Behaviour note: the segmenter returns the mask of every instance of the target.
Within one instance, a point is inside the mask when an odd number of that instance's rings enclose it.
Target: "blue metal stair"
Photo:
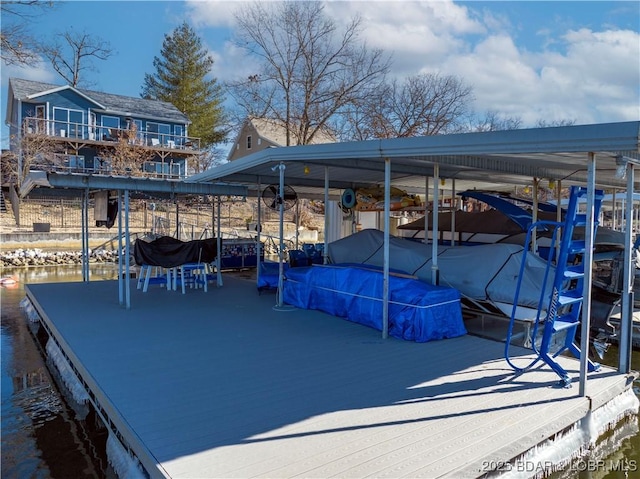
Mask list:
[[[522,372],[532,367],[538,360],[542,360],[560,376],[560,384],[564,387],[570,387],[571,379],[565,369],[561,367],[554,358],[568,350],[575,358],[580,358],[581,351],[575,343],[576,329],[580,326],[582,306],[584,301],[583,292],[585,269],[585,239],[575,239],[575,227],[587,227],[587,214],[578,213],[578,201],[587,196],[587,188],[573,186],[563,222],[539,222],[530,226],[526,244],[529,244],[530,231],[541,223],[555,228],[550,252],[556,251],[556,240],[559,229],[561,237],[557,257],[553,258],[554,253],[550,253],[547,271],[553,262],[555,267],[555,272],[551,294],[547,298],[543,292],[540,300],[536,322],[534,328],[533,348],[538,357],[525,368],[518,368],[509,361],[508,351],[515,311],[512,315],[505,352],[507,361],[518,372]],[[594,203],[594,217],[598,218],[604,193],[596,189]],[[543,325],[542,339],[538,348],[535,339],[539,323]],[[560,332],[565,332],[564,340],[560,340],[560,347],[554,352]],[[589,372],[599,369],[598,364],[588,361]],[[594,222],[593,238],[598,222]],[[520,284],[520,277],[516,293],[516,302]],[[541,318],[542,311],[546,311],[546,318]],[[527,258],[523,257],[523,266]]]

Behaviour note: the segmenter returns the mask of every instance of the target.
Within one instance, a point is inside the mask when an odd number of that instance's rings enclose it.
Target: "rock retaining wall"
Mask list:
[[[82,253],[79,251],[45,251],[35,248],[33,249],[17,249],[13,251],[0,252],[0,267],[21,267],[36,266],[57,265],[82,264]],[[103,250],[92,252],[90,250],[89,263],[99,263],[118,262],[118,257],[117,251]]]

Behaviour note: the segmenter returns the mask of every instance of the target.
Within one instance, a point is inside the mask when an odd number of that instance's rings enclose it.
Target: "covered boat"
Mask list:
[[[437,261],[440,285],[452,287],[459,291],[463,298],[483,309],[496,310],[508,316],[512,313],[516,286],[523,258],[527,261],[524,267],[521,290],[518,299],[518,316],[522,319],[534,319],[537,311],[542,287],[545,282],[546,261],[535,255],[524,255],[524,249],[521,245],[496,243],[473,246],[438,246]],[[378,267],[384,267],[384,233],[378,230],[366,229],[328,245],[328,255],[331,263],[356,263]],[[390,258],[388,267],[404,272],[430,284],[432,275],[432,246],[409,240],[390,236],[389,243]],[[551,290],[553,271],[547,277],[547,291]]]

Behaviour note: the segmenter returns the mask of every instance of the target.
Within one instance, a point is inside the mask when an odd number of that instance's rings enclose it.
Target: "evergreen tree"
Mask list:
[[[170,102],[185,114],[191,122],[188,132],[189,136],[201,138],[201,149],[210,148],[226,139],[227,132],[223,126],[225,122],[222,88],[215,78],[209,77],[214,60],[203,47],[201,40],[186,22],[174,30],[171,35],[165,35],[160,57],[154,57],[153,64],[156,70],[154,74],[146,74],[141,94],[143,98],[160,100]],[[199,165],[205,167],[209,165]]]

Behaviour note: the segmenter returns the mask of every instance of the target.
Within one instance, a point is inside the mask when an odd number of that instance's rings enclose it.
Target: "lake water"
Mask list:
[[[93,413],[80,417],[64,398],[46,366],[39,342],[30,331],[19,303],[24,297],[24,285],[29,283],[82,281],[80,266],[57,266],[7,270],[2,271],[2,276],[14,275],[19,280],[12,288],[0,288],[1,298],[0,348],[1,354],[1,413],[2,455],[0,476],[4,479],[15,478],[69,479],[84,478],[116,478],[115,474],[109,465],[105,453],[107,432]],[[627,478],[640,477],[640,432],[620,441],[614,440],[613,451],[608,451],[608,455],[590,463],[582,462],[573,468],[577,471],[584,467],[586,471],[556,473],[553,477],[566,479],[583,478]],[[117,280],[117,265],[91,265],[91,280]],[[611,346],[602,363],[617,366],[617,350]],[[640,354],[634,354],[631,366],[640,371]],[[621,464],[631,465],[627,471],[609,469]]]

